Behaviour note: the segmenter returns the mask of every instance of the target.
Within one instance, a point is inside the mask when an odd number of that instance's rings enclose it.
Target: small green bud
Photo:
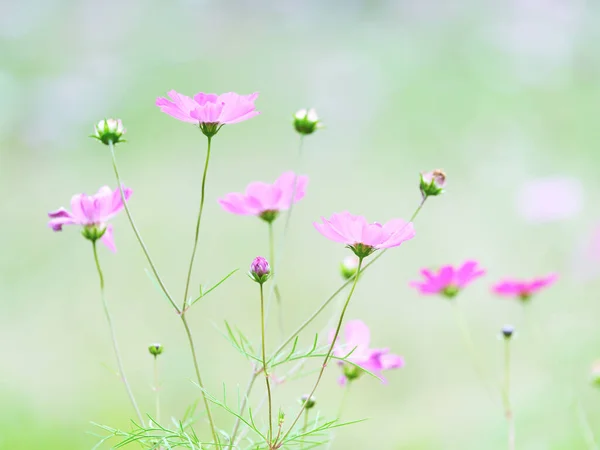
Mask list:
[[[94,133],[91,137],[97,139],[108,146],[111,141],[114,144],[125,141],[121,137],[127,132],[120,119],[104,119],[95,124]]]
[[[358,270],[359,258],[353,255],[345,257],[340,266],[340,272],[343,278],[347,280],[353,278]]]
[[[319,119],[315,110],[311,108],[312,109],[301,109],[294,115],[294,119],[293,123],[295,128],[297,132],[303,135],[307,135],[311,134],[321,127],[321,123]]]
[[[514,326],[510,325],[506,325],[502,327],[502,334],[505,339],[508,340],[513,336],[514,332]]]
[[[152,356],[153,354],[154,358],[163,353],[164,347],[159,343],[152,343],[148,348],[149,351]]]
[[[101,238],[105,234],[106,230],[106,226],[92,225],[86,225],[82,230],[82,235],[87,239],[94,242]]]
[[[309,397],[307,394],[301,396],[300,403],[304,405],[305,405],[305,409],[310,409],[314,407],[316,403],[316,400],[314,396]]]
[[[445,173],[441,170],[432,170],[434,171],[421,173],[420,178],[420,189],[422,194],[424,198],[431,196],[436,196],[444,193],[444,188],[446,184],[446,177]]]
[[[365,372],[359,366],[348,364],[344,364],[343,367],[343,371],[344,375],[348,381],[352,381],[357,379]]]

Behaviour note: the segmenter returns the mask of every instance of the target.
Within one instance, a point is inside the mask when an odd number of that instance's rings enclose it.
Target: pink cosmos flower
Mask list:
[[[269,184],[261,182],[254,182],[249,184],[246,189],[245,194],[237,193],[230,193],[218,201],[223,209],[231,213],[241,215],[254,215],[260,217],[268,222],[274,221],[280,211],[288,209],[292,202],[292,196],[294,196],[293,201],[295,204],[305,196],[305,192],[308,181],[308,177],[303,175],[298,176],[293,172],[289,171],[283,173],[273,184]],[[297,184],[294,190],[294,182]]]
[[[84,227],[84,235],[89,238],[85,233],[102,233],[101,240],[111,251],[115,252],[116,248],[114,242],[112,225],[107,223],[110,219],[123,209],[123,205],[120,194],[119,189],[113,191],[107,186],[102,186],[95,195],[91,196],[84,194],[77,194],[72,197],[71,202],[71,213],[62,207],[55,211],[48,213],[50,220],[48,224],[54,231],[62,231],[63,225],[78,225]],[[128,200],[132,193],[131,189],[123,187],[125,198]]]
[[[538,277],[528,281],[509,279],[501,281],[492,286],[492,291],[498,295],[518,298],[524,301],[529,299],[532,295],[553,284],[558,279],[558,275],[556,273],[552,273],[544,277]]]
[[[350,354],[346,359],[350,362],[379,377],[382,382],[386,383],[385,378],[381,375],[383,370],[399,368],[404,366],[404,361],[402,357],[397,355],[391,354],[387,348],[381,349],[373,349],[369,348],[370,342],[370,331],[366,324],[360,320],[353,320],[346,323],[344,331],[345,343],[343,344],[336,343],[332,354],[340,359]],[[338,381],[340,385],[344,385],[347,381],[351,381],[359,377],[363,373],[354,366],[341,361],[337,363],[344,368],[344,373]],[[331,330],[329,341],[332,341],[335,334],[335,330]]]
[[[422,281],[412,281],[409,286],[416,288],[422,295],[443,295],[449,298],[456,296],[458,292],[476,279],[485,274],[485,270],[478,268],[478,261],[469,260],[464,263],[458,268],[448,265],[443,266],[436,272],[426,269],[422,269],[421,274],[426,278]]]
[[[408,223],[401,219],[393,219],[382,225],[378,223],[367,223],[366,219],[362,216],[355,216],[346,211],[345,212],[333,214],[329,220],[322,218],[322,223],[314,222],[313,224],[317,231],[327,238],[336,242],[345,244],[354,251],[359,258],[363,258],[369,255],[376,250],[398,246],[405,241],[412,239],[416,235],[412,223]]]
[[[254,102],[258,96],[258,92],[248,95],[240,95],[230,92],[219,95],[213,94],[198,93],[192,98],[172,90],[168,92],[170,99],[158,97],[155,104],[165,113],[181,121],[199,124],[203,132],[211,135],[215,134],[222,125],[238,123],[249,119],[259,114],[255,109]]]

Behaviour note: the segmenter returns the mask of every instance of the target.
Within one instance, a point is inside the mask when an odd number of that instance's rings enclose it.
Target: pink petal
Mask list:
[[[198,105],[203,106],[208,102],[209,103],[216,103],[218,98],[218,94],[207,94],[200,92],[194,96],[194,100]]]
[[[322,219],[324,223],[314,222],[313,221],[313,225],[317,231],[327,238],[336,242],[343,243],[348,243],[346,238],[343,236],[336,230],[331,226],[331,224],[324,219]]]
[[[112,252],[116,252],[116,248],[114,243],[113,230],[113,225],[109,223],[106,227],[106,230],[101,238],[102,243]]]
[[[354,347],[364,348],[368,348],[370,341],[370,331],[366,324],[360,320],[352,320],[347,322],[344,329],[345,339],[346,344],[349,352]]]
[[[256,215],[259,211],[255,208],[250,206],[246,203],[245,198],[242,194],[238,193],[229,193],[223,198],[218,200],[219,204],[221,205],[224,210],[234,214],[243,215]]]

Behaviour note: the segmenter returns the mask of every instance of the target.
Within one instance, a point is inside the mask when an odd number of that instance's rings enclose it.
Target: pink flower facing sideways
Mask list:
[[[408,223],[401,219],[393,219],[382,225],[378,223],[368,223],[363,216],[356,216],[346,212],[333,214],[329,220],[322,218],[322,223],[317,222],[313,223],[317,231],[330,240],[345,244],[361,259],[371,254],[376,250],[389,248],[398,246],[404,242],[413,238],[415,233],[412,223]]]
[[[295,175],[294,172],[289,171],[282,174],[273,184],[269,184],[261,182],[253,182],[248,185],[244,194],[240,193],[230,193],[218,201],[223,209],[231,213],[241,215],[252,215],[257,216],[268,222],[272,222],[278,215],[280,211],[289,209],[293,199],[293,203],[300,201],[305,195],[306,188],[308,181],[308,177],[303,175],[299,176]],[[296,185],[294,189],[294,181]]]
[[[47,214],[51,219],[48,224],[54,231],[62,231],[63,225],[78,225],[84,228],[83,233],[84,237],[94,241],[100,237],[101,241],[112,251],[115,252],[116,248],[114,244],[112,225],[107,222],[124,208],[119,189],[113,191],[107,186],[102,186],[95,195],[91,196],[82,193],[74,195],[71,200],[71,211],[61,208]],[[123,187],[124,196],[128,200],[132,193],[131,189]]]
[[[192,98],[172,90],[168,92],[169,99],[162,97],[157,98],[156,105],[165,113],[181,121],[198,124],[203,133],[210,137],[217,133],[224,124],[233,124],[247,120],[259,114],[255,109],[254,103],[258,96],[258,92],[248,95],[241,95],[231,92],[225,93],[220,95],[214,94],[198,93]]]
[[[446,265],[435,271],[427,269],[422,269],[420,273],[424,276],[424,281],[412,281],[409,286],[416,288],[421,294],[428,295],[442,295],[448,298],[453,298],[465,287],[476,279],[484,275],[486,271],[478,267],[478,262],[474,261],[467,261],[460,266],[456,268],[450,265]]]
[[[499,282],[492,286],[492,291],[501,296],[517,298],[523,301],[529,300],[534,294],[551,285],[558,279],[558,274],[552,273],[544,277],[538,277],[531,280],[525,280],[507,279]]]
[[[381,379],[382,382],[386,382],[382,375],[382,371],[390,369],[400,368],[404,366],[404,361],[402,357],[397,355],[391,354],[387,348],[379,349],[373,349],[369,348],[370,342],[370,331],[366,324],[360,320],[353,320],[346,323],[344,331],[345,343],[339,343],[339,338],[334,347],[333,354],[335,357],[347,359],[351,364],[339,360],[338,363],[343,369],[344,374],[339,378],[339,384],[343,385],[348,381],[352,381],[358,378],[363,373],[361,368],[372,373]],[[331,343],[336,331],[332,330],[329,339]]]

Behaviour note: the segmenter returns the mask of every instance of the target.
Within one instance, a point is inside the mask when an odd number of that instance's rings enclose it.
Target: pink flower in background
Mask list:
[[[577,216],[582,211],[584,200],[584,189],[580,180],[575,178],[565,177],[551,177],[532,180],[523,184],[518,193],[517,206],[519,213],[525,220],[535,223],[544,223],[570,219]]]
[[[416,235],[412,223],[408,223],[401,219],[393,219],[382,225],[378,223],[367,223],[366,219],[362,216],[356,216],[347,212],[337,213],[333,214],[329,220],[322,218],[322,223],[314,222],[313,224],[317,231],[327,238],[336,242],[345,244],[354,251],[359,258],[363,258],[369,255],[376,250],[398,246],[405,241],[412,239]]]
[[[259,114],[255,109],[254,103],[258,96],[258,92],[248,95],[240,95],[230,92],[219,95],[213,94],[198,93],[192,98],[172,90],[168,92],[170,99],[158,97],[155,104],[165,113],[181,121],[198,124],[206,134],[203,125],[210,125],[214,127],[208,127],[211,135],[216,133],[221,125],[238,123],[249,119]]]
[[[308,177],[303,175],[298,176],[290,171],[282,174],[273,184],[269,184],[261,182],[254,182],[249,184],[246,189],[245,194],[237,193],[230,193],[218,201],[223,209],[231,213],[241,215],[254,215],[262,218],[268,222],[274,221],[280,211],[288,209],[292,202],[292,195],[294,203],[298,202],[305,196],[305,192],[308,181]]]
[[[373,349],[369,348],[370,342],[370,331],[366,324],[360,320],[351,320],[345,326],[344,330],[345,344],[339,344],[339,340],[334,347],[333,354],[335,357],[342,358],[350,354],[346,359],[361,368],[376,375],[385,383],[386,381],[382,375],[382,371],[392,369],[399,368],[404,366],[404,361],[402,357],[397,355],[391,354],[387,348],[381,349]],[[338,364],[344,368],[344,375],[339,379],[339,383],[342,385],[359,377],[363,373],[355,366],[339,360]],[[335,330],[331,330],[329,341],[332,341],[335,334]]]
[[[501,281],[492,286],[491,291],[501,296],[514,297],[523,300],[528,300],[532,295],[553,284],[558,278],[558,274],[552,273],[544,277],[538,277],[527,281],[523,280],[509,279]]]
[[[123,209],[123,205],[120,194],[119,189],[113,191],[107,186],[102,186],[96,194],[92,196],[88,196],[84,194],[77,194],[72,197],[71,202],[71,212],[67,211],[64,207],[47,214],[51,219],[48,224],[54,231],[62,231],[63,225],[78,225],[84,227],[84,236],[88,237],[85,233],[103,233],[100,239],[112,252],[116,251],[113,238],[113,232],[112,225],[107,223],[114,216]],[[133,190],[123,187],[125,198],[128,199],[131,195]]]
[[[416,288],[422,295],[443,295],[449,298],[456,296],[458,292],[476,279],[484,275],[486,270],[479,268],[477,261],[469,260],[464,263],[458,268],[448,265],[443,266],[435,272],[428,269],[422,269],[420,273],[424,276],[424,281],[412,281],[409,286]]]

